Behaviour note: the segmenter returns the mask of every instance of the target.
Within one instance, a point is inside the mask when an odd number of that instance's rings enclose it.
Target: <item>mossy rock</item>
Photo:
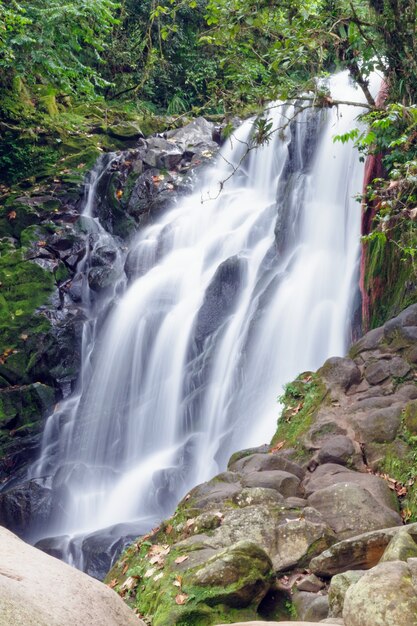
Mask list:
[[[328,393],[327,388],[318,373],[304,372],[292,382],[286,385],[284,394],[279,399],[284,406],[278,422],[277,430],[271,442],[272,448],[279,445],[285,449],[289,448],[294,449],[296,458],[303,460],[308,456],[309,452],[304,443],[304,439],[312,425],[314,417],[325,400]]]
[[[137,123],[131,122],[119,122],[119,123],[112,125],[107,128],[107,132],[110,136],[123,141],[128,141],[130,142],[138,140],[140,138],[145,137],[141,129]]]

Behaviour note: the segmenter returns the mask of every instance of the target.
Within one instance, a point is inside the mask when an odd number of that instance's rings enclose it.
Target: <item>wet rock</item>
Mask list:
[[[417,589],[409,565],[400,561],[394,561],[379,564],[367,573],[355,584],[349,587],[346,593],[343,611],[343,618],[346,626],[374,626],[378,624],[386,624],[398,626],[411,626],[417,624]]]
[[[361,379],[361,374],[357,365],[350,358],[333,357],[328,359],[322,367],[318,371],[319,374],[328,384],[340,387],[345,391],[350,388],[354,384],[358,384]]]
[[[152,137],[147,140],[147,148],[140,151],[140,155],[143,163],[149,167],[154,168],[170,170],[175,168],[181,161],[183,154],[183,150],[180,150],[174,143],[159,137]]]
[[[208,121],[204,117],[199,117],[194,120],[185,126],[177,130],[168,131],[165,135],[168,139],[174,141],[177,145],[181,146],[184,151],[190,151],[200,144],[213,144],[213,148],[218,147],[216,143],[213,140],[213,135],[215,128],[214,124]]]
[[[317,557],[313,558],[310,564],[310,568],[312,572],[319,576],[329,577],[349,570],[358,569],[370,569],[378,563],[391,539],[400,532],[406,530],[417,542],[417,523],[408,525],[404,528],[403,526],[381,529],[359,535],[343,541],[336,543]]]
[[[88,282],[90,289],[96,292],[100,292],[113,286],[115,281],[118,276],[118,271],[111,267],[105,266],[103,267],[93,267],[89,270],[88,277]]]
[[[144,136],[140,128],[136,123],[130,122],[121,122],[110,126],[107,130],[108,134],[113,137],[124,141],[129,140],[134,141]]]
[[[346,593],[350,586],[357,583],[364,574],[365,572],[361,571],[349,570],[346,572],[333,576],[331,580],[328,592],[329,610],[329,615],[332,617],[342,617],[344,601]]]
[[[194,335],[197,345],[202,345],[205,339],[213,334],[234,311],[237,301],[237,297],[240,292],[241,284],[244,278],[245,268],[245,261],[235,256],[226,260],[218,267],[210,284],[206,291],[203,303],[198,313],[195,331]]]
[[[43,528],[49,521],[52,509],[52,492],[50,486],[42,479],[33,479],[17,485],[5,491],[0,492],[0,524],[17,533],[23,538],[27,538],[29,527],[33,533]]]

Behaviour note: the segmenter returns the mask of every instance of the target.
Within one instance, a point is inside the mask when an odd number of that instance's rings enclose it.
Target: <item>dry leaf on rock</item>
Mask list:
[[[175,558],[175,563],[178,564],[180,564],[186,561],[190,557],[187,555],[183,555],[185,556],[181,556],[176,559]]]
[[[175,599],[176,604],[179,605],[184,605],[188,599],[189,596],[186,594],[178,594]]]

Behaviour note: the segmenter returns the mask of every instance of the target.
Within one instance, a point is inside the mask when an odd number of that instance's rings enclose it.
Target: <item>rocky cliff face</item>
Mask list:
[[[84,145],[89,139],[80,137],[78,146],[71,144],[75,153],[65,157],[66,168],[57,178],[31,182],[27,188],[9,194],[3,205],[0,221],[0,324],[2,331],[0,347],[0,482],[17,481],[25,475],[27,466],[38,454],[45,417],[56,402],[72,392],[80,370],[82,328],[86,314],[79,263],[94,246],[96,235],[88,231],[81,215],[89,180],[84,175],[101,153],[97,146]],[[106,148],[116,150],[114,161],[98,184],[97,215],[105,229],[112,235],[115,247],[126,249],[126,243],[136,230],[189,189],[194,171],[208,162],[217,150],[218,144],[213,139],[215,125],[200,118],[183,128],[144,139],[140,129],[132,124],[112,125],[108,130]],[[97,248],[89,262],[88,282],[93,302],[100,302],[114,280],[114,248]],[[8,511],[9,520],[0,518],[19,531],[25,523],[12,524],[13,512]],[[134,260],[127,257],[125,267],[128,277]]]
[[[379,328],[370,332],[351,348],[350,357],[329,359],[317,373],[305,372],[286,388],[283,411],[271,446],[238,452],[230,460],[227,471],[192,490],[179,505],[173,517],[146,536],[133,543],[107,577],[107,582],[155,626],[230,623],[252,619],[274,620],[297,615],[300,620],[319,621],[328,617],[344,621],[345,626],[415,623],[417,596],[416,560],[417,554],[417,505],[415,478],[417,419],[417,304]],[[401,610],[390,600],[394,587],[401,596]]]

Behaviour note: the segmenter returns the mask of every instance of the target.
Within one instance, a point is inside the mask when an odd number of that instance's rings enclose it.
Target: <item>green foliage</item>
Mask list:
[[[282,406],[282,413],[278,420],[277,430],[271,442],[271,446],[281,445],[286,448],[295,448],[298,457],[303,457],[306,452],[303,442],[303,437],[311,426],[314,415],[325,398],[327,393],[326,388],[319,375],[315,373],[305,372],[292,382],[286,385],[284,390],[284,394],[277,399]]]
[[[6,20],[6,27],[2,32],[0,43],[0,74],[3,84],[10,84],[10,79],[17,76],[23,78],[28,85],[40,84],[53,86],[65,93],[77,93],[91,96],[97,86],[104,86],[105,82],[100,74],[101,55],[106,47],[106,38],[110,33],[115,23],[114,13],[118,5],[111,0],[68,0],[64,3],[53,0],[46,4],[39,0],[12,2],[9,9],[0,0],[0,13]]]

